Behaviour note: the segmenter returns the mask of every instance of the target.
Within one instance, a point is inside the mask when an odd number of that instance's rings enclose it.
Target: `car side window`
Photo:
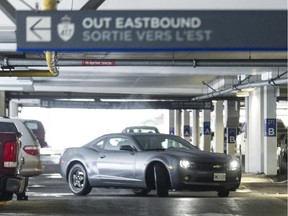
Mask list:
[[[104,140],[101,140],[97,142],[92,145],[93,147],[94,148],[99,149],[103,149],[104,144]]]
[[[104,147],[104,150],[119,151],[120,151],[120,147],[124,145],[130,145],[133,149],[133,144],[129,139],[125,138],[117,137],[118,138],[114,137],[116,138],[111,138],[106,140]]]

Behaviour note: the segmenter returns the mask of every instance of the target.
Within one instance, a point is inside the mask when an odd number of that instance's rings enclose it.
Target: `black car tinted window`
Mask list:
[[[195,149],[195,147],[191,144],[185,140],[181,139],[171,136],[147,136],[137,135],[139,136],[134,136],[135,139],[143,151],[144,150],[164,150],[169,148],[190,149]]]
[[[13,124],[15,123],[5,122],[0,122],[0,132],[18,132],[18,131],[15,125]]]

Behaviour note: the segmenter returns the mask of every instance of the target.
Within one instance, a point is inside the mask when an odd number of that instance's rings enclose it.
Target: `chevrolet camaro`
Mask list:
[[[72,192],[76,195],[85,195],[89,194],[93,187],[116,188],[131,188],[136,195],[146,195],[152,190],[156,190],[157,196],[161,197],[165,197],[169,195],[169,190],[211,191],[217,191],[219,197],[228,197],[230,191],[234,191],[239,187],[241,179],[241,169],[238,159],[226,154],[205,152],[200,150],[184,139],[178,136],[165,134],[149,133],[145,134],[141,133],[118,133],[104,135],[96,139],[81,147],[74,147],[66,149],[61,156],[60,161],[60,172],[63,179],[67,181]]]

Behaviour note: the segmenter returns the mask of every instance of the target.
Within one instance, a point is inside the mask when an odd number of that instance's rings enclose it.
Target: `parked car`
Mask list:
[[[21,167],[19,171],[19,176],[25,178],[26,186],[27,188],[29,177],[36,176],[40,175],[42,171],[42,165],[40,157],[40,145],[38,141],[32,131],[18,118],[0,117],[0,132],[9,132],[20,133],[22,134],[21,139],[21,146],[19,155],[18,159],[21,163]],[[18,194],[16,199],[28,199],[24,191],[23,194]]]
[[[0,135],[0,201],[8,201],[13,199],[13,194],[22,194],[25,190],[25,179],[19,176],[19,172],[21,165],[18,159],[19,152],[21,145],[21,143],[19,139],[21,135],[20,133],[6,133],[1,132]]]
[[[124,129],[123,129],[122,133],[159,133],[159,131],[157,127],[151,126],[130,126],[132,127],[127,127]]]
[[[88,195],[93,187],[131,188],[136,195],[146,195],[152,190],[156,190],[158,197],[165,197],[169,195],[169,190],[213,191],[217,191],[219,197],[228,197],[230,191],[235,191],[239,186],[241,179],[241,168],[238,160],[229,155],[218,153],[211,153],[199,150],[190,143],[182,138],[174,135],[154,133],[119,133],[104,135],[96,139],[81,147],[75,147],[66,149],[60,158],[60,172],[64,180],[67,181],[72,192],[76,195]]]
[[[48,147],[48,145],[45,138],[45,130],[43,125],[41,121],[37,120],[22,120],[27,127],[32,131],[38,140],[42,148],[44,147]]]
[[[40,149],[40,145],[37,139],[31,130],[24,124],[22,120],[17,118],[1,117],[0,120],[0,132],[19,132],[22,134],[21,139],[21,146],[19,160],[22,160],[23,162],[20,172],[20,175],[23,176],[29,177],[34,176],[41,174],[42,168],[39,149]]]

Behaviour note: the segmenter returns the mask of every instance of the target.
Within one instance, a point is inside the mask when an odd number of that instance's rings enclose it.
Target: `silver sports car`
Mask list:
[[[67,181],[72,192],[76,195],[87,195],[91,191],[93,187],[120,188],[131,188],[136,195],[145,195],[152,190],[156,190],[158,196],[163,197],[167,197],[170,190],[211,191],[217,191],[219,197],[225,197],[229,196],[229,192],[237,189],[241,180],[241,168],[238,160],[229,155],[218,153],[211,153],[199,150],[190,143],[178,136],[165,134],[139,133],[119,133],[104,135],[96,139],[81,147],[69,148],[65,150],[60,159],[60,171],[63,179]]]

